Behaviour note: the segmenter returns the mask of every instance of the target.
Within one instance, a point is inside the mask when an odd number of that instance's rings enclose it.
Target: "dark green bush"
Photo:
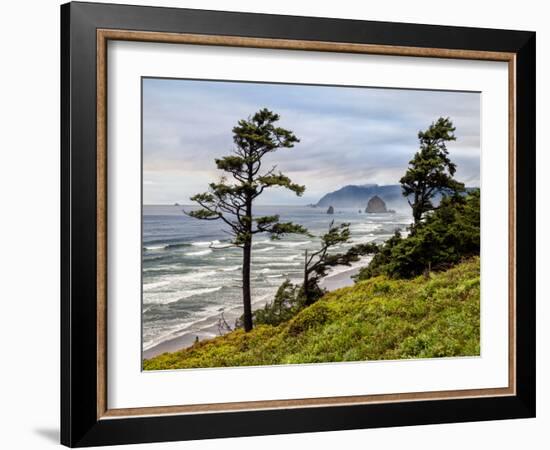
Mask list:
[[[359,281],[383,274],[395,278],[410,278],[433,270],[438,271],[448,269],[462,260],[469,257],[479,255],[480,241],[480,190],[473,190],[467,194],[443,198],[438,208],[432,212],[421,222],[411,229],[410,235],[404,238],[398,232],[381,246],[368,267],[362,269],[355,279]]]
[[[269,325],[276,326],[291,319],[297,312],[305,307],[305,300],[301,286],[292,284],[287,278],[278,289],[272,302],[267,303],[263,308],[253,311],[253,321],[254,325]],[[243,317],[242,316],[236,321],[235,328],[241,328]]]

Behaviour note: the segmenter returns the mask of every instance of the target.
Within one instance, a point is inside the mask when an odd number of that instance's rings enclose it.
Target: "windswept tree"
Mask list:
[[[456,165],[450,160],[446,146],[447,142],[457,140],[454,134],[455,128],[450,119],[440,117],[436,122],[431,124],[427,130],[418,132],[420,149],[409,163],[409,167],[405,174],[400,180],[403,195],[407,197],[413,213],[414,226],[418,225],[422,220],[426,212],[435,209],[432,200],[437,193],[448,195],[455,194],[464,190],[464,185],[453,178],[456,171]]]
[[[279,222],[279,215],[253,216],[253,206],[257,198],[268,188],[280,187],[291,191],[301,197],[306,187],[292,182],[288,176],[276,171],[276,166],[263,170],[263,157],[281,148],[292,148],[299,140],[292,131],[276,126],[280,116],[264,108],[245,120],[240,120],[233,130],[234,153],[215,160],[217,168],[227,173],[218,182],[209,184],[209,190],[190,198],[202,208],[187,213],[192,217],[203,220],[219,220],[225,223],[231,237],[229,245],[242,248],[243,252],[242,281],[243,303],[243,324],[245,331],[250,331],[253,326],[251,304],[251,289],[250,280],[251,252],[253,236],[259,233],[269,234],[272,239],[278,239],[284,235],[293,233],[307,234],[307,230],[302,226],[289,222]]]
[[[305,305],[309,305],[316,301],[323,293],[318,284],[320,279],[326,275],[329,266],[336,265],[336,260],[343,255],[330,255],[329,250],[334,247],[349,240],[351,236],[349,228],[349,223],[345,223],[335,226],[333,221],[330,222],[328,232],[321,236],[321,244],[319,249],[310,252],[305,249],[304,272],[304,276],[302,290]]]
[[[351,262],[358,261],[362,255],[378,252],[378,247],[374,244],[358,244],[351,247],[344,253],[331,253],[330,250],[335,248],[341,244],[349,242],[351,236],[349,223],[343,223],[339,225],[334,225],[334,221],[330,222],[328,232],[321,236],[321,244],[319,249],[311,252],[305,251],[304,274],[304,278],[302,288],[302,292],[305,306],[310,305],[323,295],[323,292],[319,285],[320,279],[326,276],[329,268],[340,265],[350,265]]]
[[[320,246],[317,250],[305,252],[304,273],[304,279],[302,284],[293,284],[288,278],[280,285],[272,301],[265,304],[263,308],[254,311],[253,318],[255,324],[266,324],[276,326],[291,319],[302,309],[314,303],[327,292],[319,286],[320,279],[327,275],[329,268],[339,265],[349,265],[365,254],[376,254],[379,250],[378,246],[373,243],[357,244],[351,247],[344,253],[336,253],[332,252],[338,245],[349,241],[351,236],[348,223],[343,223],[337,226],[332,221],[327,232],[320,237],[321,241]],[[243,316],[236,321],[236,328],[243,327]]]

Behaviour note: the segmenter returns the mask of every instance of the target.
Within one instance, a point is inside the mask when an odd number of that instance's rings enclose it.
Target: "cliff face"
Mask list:
[[[384,213],[388,212],[385,202],[379,197],[376,195],[373,197],[369,199],[367,207],[365,211],[367,213]]]

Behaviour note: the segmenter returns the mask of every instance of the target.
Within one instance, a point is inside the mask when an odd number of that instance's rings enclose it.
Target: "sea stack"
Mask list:
[[[376,195],[372,197],[371,197],[369,201],[368,202],[367,207],[365,211],[367,213],[387,213],[388,211],[385,203],[381,198]]]
[[[334,214],[334,210],[333,206],[329,206],[328,211],[327,209],[327,214]]]

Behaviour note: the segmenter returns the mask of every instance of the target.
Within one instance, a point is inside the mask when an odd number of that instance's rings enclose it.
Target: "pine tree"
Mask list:
[[[441,117],[425,131],[420,131],[418,135],[420,149],[409,163],[409,168],[401,179],[402,191],[404,196],[408,197],[412,196],[412,200],[408,200],[413,212],[414,226],[418,225],[424,217],[425,213],[434,209],[432,201],[434,196],[439,193],[445,195],[454,194],[464,191],[464,185],[453,178],[456,171],[456,166],[449,158],[446,143],[457,139],[454,134],[455,128],[450,119]]]
[[[257,198],[268,188],[279,187],[290,190],[300,197],[306,188],[292,182],[290,178],[280,172],[276,172],[276,166],[262,172],[263,157],[281,148],[292,148],[299,140],[292,131],[276,126],[280,116],[265,108],[258,111],[251,117],[239,121],[232,131],[234,145],[233,154],[214,160],[218,169],[227,173],[218,183],[209,183],[209,190],[190,198],[202,208],[188,213],[192,217],[203,220],[220,220],[224,222],[231,237],[229,244],[243,249],[242,281],[243,303],[243,323],[245,331],[250,331],[253,326],[251,304],[250,270],[251,264],[251,252],[253,236],[259,233],[267,233],[273,239],[278,239],[284,235],[293,233],[307,234],[307,230],[302,226],[289,222],[279,222],[279,215],[265,216],[253,216],[253,207]]]

